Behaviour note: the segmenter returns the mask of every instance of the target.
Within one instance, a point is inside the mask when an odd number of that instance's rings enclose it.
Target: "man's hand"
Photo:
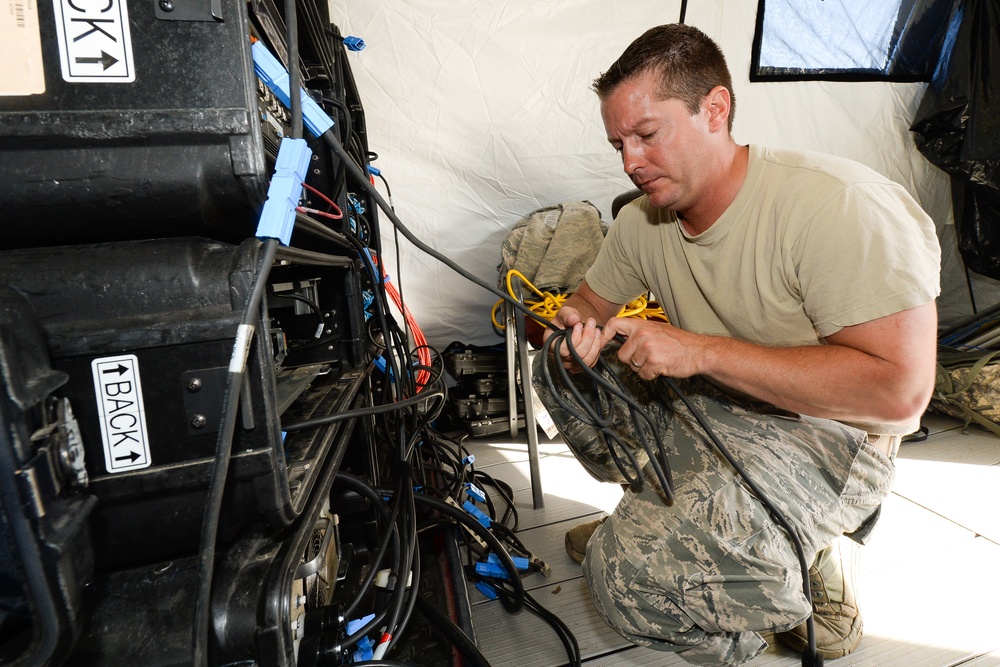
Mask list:
[[[683,378],[701,373],[698,363],[701,352],[700,343],[703,337],[677,328],[663,322],[630,318],[614,318],[605,325],[602,334],[602,347],[619,335],[625,339],[617,354],[618,358],[643,379],[650,380],[661,375]]]
[[[561,328],[570,330],[569,336],[574,348],[588,367],[592,367],[596,364],[604,344],[597,324],[611,320],[621,309],[622,305],[610,302],[597,295],[584,280],[569,297],[551,321]],[[569,370],[578,369],[578,365],[569,351],[568,344],[562,344],[558,350],[563,364]],[[554,332],[548,328],[543,335],[543,340],[547,340]]]
[[[599,357],[603,344],[600,331],[597,327],[597,321],[592,317],[583,320],[579,312],[575,308],[563,306],[551,321],[561,328],[570,330],[568,335],[575,350],[583,360],[586,366],[593,367]],[[570,370],[577,369],[577,363],[570,351],[568,343],[560,344],[555,345],[564,366]],[[556,332],[550,329],[546,329],[543,334],[543,341],[547,339]]]

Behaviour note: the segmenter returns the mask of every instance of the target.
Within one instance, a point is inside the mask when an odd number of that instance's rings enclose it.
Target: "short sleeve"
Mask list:
[[[650,289],[635,268],[639,265],[637,247],[640,226],[648,223],[646,209],[640,204],[647,199],[642,197],[623,208],[611,226],[595,262],[587,272],[586,279],[589,287],[601,297],[613,303],[626,304]]]
[[[820,206],[814,218],[805,226],[795,246],[798,281],[805,310],[820,335],[828,336],[845,327],[859,324],[915,307],[934,299],[940,293],[940,250],[933,222],[905,190],[894,183],[863,182],[845,185]]]

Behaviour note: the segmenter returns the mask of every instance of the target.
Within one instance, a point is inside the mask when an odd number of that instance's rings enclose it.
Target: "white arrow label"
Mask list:
[[[106,469],[108,473],[117,473],[149,467],[151,463],[138,364],[135,354],[95,359],[91,362],[105,454]]]
[[[63,79],[68,82],[109,82],[128,83],[134,81],[135,73],[126,0],[53,0]]]

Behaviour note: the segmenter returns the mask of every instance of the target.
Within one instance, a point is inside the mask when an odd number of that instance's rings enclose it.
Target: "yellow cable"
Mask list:
[[[513,276],[520,278],[525,287],[540,298],[539,300],[524,300],[524,304],[533,312],[551,321],[570,294],[556,294],[540,291],[521,272],[511,269],[506,276],[506,283],[509,295],[515,297],[512,281]],[[664,321],[668,320],[663,310],[658,306],[650,306],[650,302],[646,297],[642,296],[625,305],[619,313],[617,317],[634,317],[644,319],[658,319]],[[505,329],[505,324],[500,323],[497,318],[499,310],[504,301],[501,299],[496,302],[491,310],[491,319],[494,326],[501,331]]]

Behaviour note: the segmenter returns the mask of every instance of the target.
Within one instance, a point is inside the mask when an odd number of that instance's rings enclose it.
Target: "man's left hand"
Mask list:
[[[684,331],[663,322],[633,318],[611,318],[603,328],[602,337],[605,346],[619,333],[625,340],[618,352],[618,358],[643,379],[650,380],[661,375],[680,378],[690,377],[699,373],[698,356],[701,352],[703,336]]]

